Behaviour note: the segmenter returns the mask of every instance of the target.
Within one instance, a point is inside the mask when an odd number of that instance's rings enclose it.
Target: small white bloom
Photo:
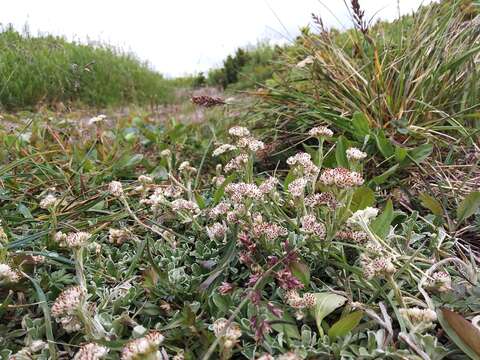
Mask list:
[[[109,185],[109,191],[112,195],[116,197],[120,197],[123,196],[124,192],[123,191],[123,187],[120,181],[111,181]]]
[[[231,136],[240,137],[246,137],[250,136],[250,133],[248,129],[244,127],[239,126],[235,126],[229,129],[229,133]]]
[[[309,135],[313,137],[322,137],[329,138],[333,136],[333,131],[328,128],[329,127],[321,126],[317,126],[319,127],[315,127],[309,130]]]
[[[353,147],[350,148],[346,150],[346,155],[349,160],[354,161],[358,161],[363,159],[367,157],[367,153],[363,152],[357,148]]]
[[[362,226],[363,224],[368,225],[378,214],[379,210],[376,208],[370,207],[368,207],[362,210],[358,210],[354,213],[352,215],[347,221],[347,225],[350,226],[356,226],[354,225]]]
[[[43,198],[40,202],[40,207],[44,209],[48,209],[55,206],[55,205],[58,201],[58,200],[53,194],[49,194]]]
[[[216,148],[213,152],[213,156],[216,157],[221,155],[227,152],[237,150],[237,148],[235,145],[227,144],[223,144]]]
[[[20,280],[20,276],[18,272],[14,271],[8,264],[0,263],[0,282],[11,283],[15,283],[19,281]]]

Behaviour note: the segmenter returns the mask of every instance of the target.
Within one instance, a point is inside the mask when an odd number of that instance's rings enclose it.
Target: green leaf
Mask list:
[[[460,223],[475,213],[480,205],[480,192],[476,191],[467,195],[459,205],[457,209],[457,219],[459,223]]]
[[[480,360],[480,331],[468,321],[458,314],[445,308],[442,308],[437,311],[438,320],[450,339],[467,355],[472,359],[476,360]]]
[[[400,165],[399,164],[395,164],[380,175],[373,178],[372,181],[374,183],[378,185],[383,184],[390,176],[396,172]]]
[[[306,287],[309,285],[310,281],[310,270],[308,266],[304,263],[299,261],[294,261],[290,263],[289,267],[293,275],[299,279]]]
[[[383,131],[379,130],[376,135],[375,137],[378,149],[385,158],[388,158],[394,155],[394,148],[390,142],[386,137]]]
[[[201,195],[197,193],[195,193],[195,198],[198,205],[200,209],[202,209],[206,208],[206,204],[205,201]]]
[[[354,134],[358,137],[363,139],[366,136],[370,134],[370,131],[369,122],[367,118],[364,113],[360,112],[355,112],[353,115],[352,120],[352,124],[354,128],[355,132]]]
[[[396,146],[395,149],[395,158],[397,162],[403,162],[406,157],[408,153],[408,151],[402,147]]]
[[[349,164],[346,155],[347,146],[348,146],[344,137],[340,136],[337,141],[336,144],[336,149],[335,154],[337,165],[346,168],[348,168]]]
[[[289,184],[295,179],[294,168],[290,169],[286,177],[285,178],[283,186],[284,186],[284,189],[287,189]]]
[[[334,338],[344,336],[351,332],[354,328],[358,326],[363,316],[363,311],[356,311],[351,313],[344,316],[334,324],[331,327],[328,332],[329,337],[333,339]]]
[[[333,293],[315,293],[316,299],[316,304],[314,310],[314,315],[319,332],[323,335],[323,329],[321,325],[323,319],[335,310],[343,305],[347,300],[346,298],[340,295]]]
[[[413,149],[408,152],[408,158],[417,164],[420,163],[429,157],[433,150],[433,145],[431,144],[423,144]],[[409,162],[410,161],[406,160],[401,165],[405,165],[409,163]]]
[[[374,191],[367,187],[359,187],[354,193],[352,198],[352,202],[350,208],[352,212],[359,210],[365,209],[366,207],[373,206],[375,202],[375,195]]]
[[[266,314],[267,320],[271,321],[271,327],[279,333],[283,333],[287,338],[294,339],[300,339],[301,337],[297,326],[295,320],[288,312],[284,312],[281,320],[279,323],[279,319],[269,312],[267,312]]]
[[[24,204],[20,203],[17,206],[17,210],[24,218],[28,219],[32,219],[33,217],[30,211]]]
[[[225,180],[215,192],[214,195],[213,203],[216,204],[218,204],[223,196],[224,194],[225,188],[228,184],[232,182],[234,178],[234,175],[230,175],[230,176],[225,179]]]
[[[395,217],[393,209],[393,205],[391,200],[388,201],[382,213],[374,220],[372,222],[370,226],[371,230],[378,236],[383,239],[387,236],[390,228],[390,226]]]
[[[433,197],[429,195],[426,193],[421,193],[419,196],[420,201],[422,206],[430,210],[433,214],[438,216],[442,216],[444,212],[442,204],[437,200]]]
[[[125,164],[125,167],[131,167],[136,165],[140,163],[143,159],[143,154],[133,154],[135,155],[131,156]]]

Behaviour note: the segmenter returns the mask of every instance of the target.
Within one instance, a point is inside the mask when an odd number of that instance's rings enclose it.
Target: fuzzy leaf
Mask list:
[[[328,334],[330,338],[334,338],[344,336],[346,335],[356,327],[357,327],[359,323],[363,316],[363,311],[355,311],[344,316],[339,320],[329,329]]]
[[[348,146],[344,137],[340,136],[337,141],[336,144],[336,149],[335,154],[337,165],[342,167],[347,168],[349,164],[346,155],[347,146]]]
[[[394,215],[392,200],[388,200],[388,201],[382,213],[374,220],[372,222],[370,226],[373,232],[381,238],[385,238],[389,231],[392,222],[395,216]]]
[[[429,195],[426,193],[421,193],[419,196],[422,206],[430,210],[434,215],[441,216],[443,215],[443,207],[441,203],[433,197]]]
[[[457,219],[459,223],[460,223],[475,213],[480,205],[480,192],[476,191],[471,193],[467,195],[459,205],[457,209]]]
[[[350,209],[352,210],[352,212],[359,210],[365,209],[366,207],[373,206],[375,202],[375,196],[374,191],[367,187],[360,187],[354,192]]]
[[[321,325],[323,319],[335,310],[343,305],[347,300],[345,297],[332,293],[316,293],[316,305],[314,309],[314,316],[316,321],[317,327],[320,333],[323,334],[323,329]]]

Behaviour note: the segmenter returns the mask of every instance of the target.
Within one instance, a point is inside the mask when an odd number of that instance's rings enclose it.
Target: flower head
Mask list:
[[[8,264],[0,263],[0,282],[11,283],[16,283],[20,280],[20,276],[18,272],[14,271]]]
[[[249,159],[247,154],[240,154],[231,160],[226,164],[224,169],[225,173],[227,173],[233,171],[240,170],[248,163],[248,159]]]
[[[265,148],[265,144],[261,141],[249,136],[245,137],[241,137],[238,141],[237,143],[238,147],[243,148],[248,148],[250,151],[255,152],[262,150]]]
[[[110,228],[109,231],[109,236],[108,238],[109,242],[115,245],[121,245],[125,242],[130,238],[130,232],[126,229],[116,229]]]
[[[363,178],[360,173],[355,172],[344,168],[335,168],[331,169],[325,169],[322,173],[319,180],[325,185],[330,186],[335,186],[339,188],[350,188],[356,186],[361,186],[364,182]]]
[[[74,359],[75,360],[98,360],[103,358],[107,355],[108,351],[109,350],[105,347],[94,343],[89,343],[82,346],[79,351],[75,354]]]
[[[197,169],[196,168],[191,166],[189,161],[183,161],[180,165],[179,167],[179,171],[185,173],[196,173],[197,171]]]
[[[77,331],[81,329],[81,323],[77,315],[77,310],[78,312],[82,302],[85,297],[85,293],[80,286],[74,286],[66,289],[57,297],[51,309],[51,313],[57,322],[61,323],[62,327],[68,332]]]
[[[377,216],[379,211],[377,208],[367,207],[367,208],[360,210],[358,210],[352,214],[352,215],[347,221],[347,225],[350,226],[354,226],[356,225],[361,227],[363,225],[367,225]]]
[[[159,345],[164,341],[164,336],[160,332],[156,331],[152,331],[143,337],[136,339],[132,340],[126,344],[122,350],[121,355],[121,360],[139,360],[147,358],[156,359],[162,359],[161,354],[158,350]]]
[[[207,233],[210,239],[215,240],[215,239],[220,240],[224,239],[225,236],[227,232],[227,228],[224,224],[217,222],[218,223],[214,223],[211,227],[207,227]]]
[[[174,211],[184,211],[188,212],[192,214],[198,214],[200,211],[199,207],[195,202],[183,199],[176,199],[171,203],[173,212]]]
[[[112,195],[116,197],[120,197],[123,196],[124,193],[122,184],[118,181],[111,181],[109,185],[109,191]]]
[[[312,234],[321,238],[325,237],[326,231],[325,225],[317,221],[316,217],[314,215],[310,214],[309,215],[305,215],[301,220],[302,228],[303,231],[309,234]]]
[[[290,183],[288,186],[288,190],[292,196],[293,197],[300,197],[304,194],[304,190],[307,184],[307,180],[304,178],[298,178]]]
[[[239,126],[235,126],[229,129],[229,133],[231,136],[240,137],[238,138],[246,137],[250,136],[250,133],[248,129],[244,127]]]
[[[219,156],[227,152],[237,150],[237,146],[229,144],[223,144],[218,147],[213,151],[212,155],[215,157]]]
[[[40,202],[40,207],[43,209],[48,209],[55,206],[58,201],[58,200],[53,194],[49,194],[43,198]]]
[[[352,147],[348,149],[347,148],[346,154],[347,158],[352,161],[358,161],[363,159],[367,157],[367,153],[363,152],[357,148],[353,147]]]
[[[86,245],[91,236],[91,234],[86,232],[77,232],[75,233],[71,233],[67,235],[65,239],[65,243],[68,247],[73,248],[78,248],[82,247]]]
[[[239,325],[235,323],[229,323],[225,318],[220,318],[213,323],[212,328],[214,333],[216,337],[220,339],[221,342],[225,348],[232,348],[238,341],[242,334],[241,330]]]
[[[325,137],[325,138],[334,136],[333,135],[333,131],[331,131],[328,127],[322,126],[317,126],[319,127],[315,127],[309,130],[309,135],[313,137]]]

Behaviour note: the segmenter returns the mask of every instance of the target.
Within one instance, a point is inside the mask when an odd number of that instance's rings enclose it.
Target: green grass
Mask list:
[[[154,71],[146,64],[137,59],[134,55],[125,53],[106,45],[88,45],[67,41],[63,38],[49,35],[36,37],[26,33],[20,33],[7,26],[0,33],[0,106],[8,110],[31,108],[42,105],[50,106],[61,102],[66,106],[81,104],[95,107],[118,106],[129,104],[158,105],[172,100],[172,88],[161,74]]]

